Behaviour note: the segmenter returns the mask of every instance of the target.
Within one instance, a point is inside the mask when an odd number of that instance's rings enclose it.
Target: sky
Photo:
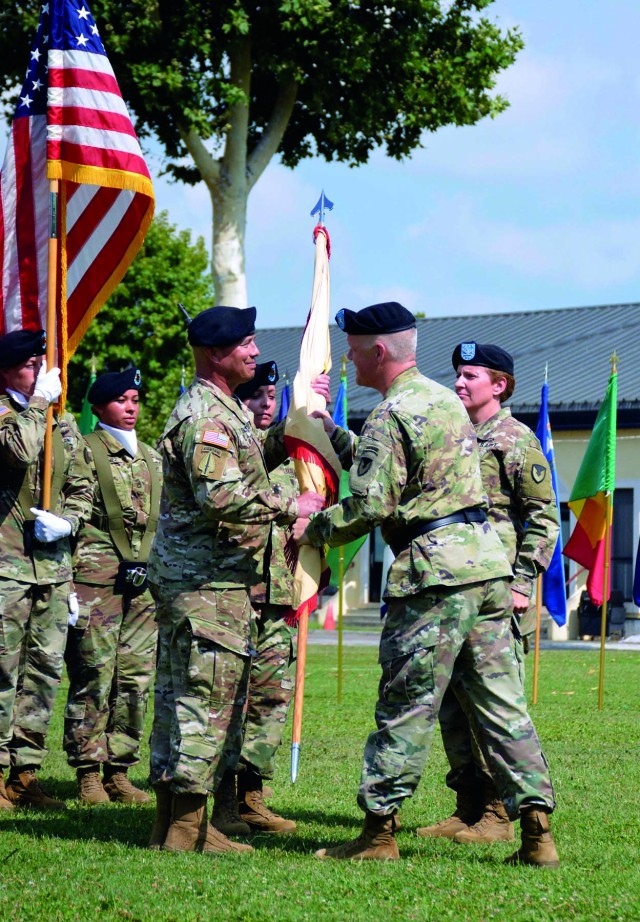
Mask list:
[[[640,17],[639,0],[496,0],[485,13],[505,27],[519,25],[526,44],[513,67],[500,77],[498,88],[512,104],[504,114],[471,127],[444,129],[425,138],[425,147],[401,164],[377,152],[368,164],[355,169],[318,159],[305,161],[292,172],[273,161],[255,186],[249,201],[246,249],[249,302],[257,306],[259,327],[302,325],[308,310],[313,263],[311,210],[323,188],[336,207],[325,219],[332,239],[332,307],[358,309],[376,301],[394,299],[431,317],[546,309],[640,301],[640,71],[637,52]],[[205,185],[184,188],[156,176],[157,208],[167,210],[173,223],[201,235],[210,246],[211,205]],[[157,173],[161,160],[152,156],[150,167]]]
[[[467,128],[447,128],[424,138],[424,147],[400,164],[377,151],[367,165],[354,168],[316,158],[304,161],[294,170],[284,169],[275,158],[255,186],[249,200],[246,253],[249,302],[258,306],[258,327],[303,325],[308,311],[313,269],[312,219],[309,214],[323,188],[336,207],[325,218],[332,242],[332,307],[358,309],[378,301],[395,299],[428,317],[459,316],[640,301],[640,74],[637,51],[640,17],[639,0],[496,0],[484,13],[505,28],[518,25],[526,43],[515,64],[499,78],[498,90],[511,101],[504,114]],[[161,150],[151,147],[147,159],[154,180],[157,210],[167,210],[173,224],[203,238],[210,249],[212,213],[209,194],[204,184],[183,187],[162,176]]]

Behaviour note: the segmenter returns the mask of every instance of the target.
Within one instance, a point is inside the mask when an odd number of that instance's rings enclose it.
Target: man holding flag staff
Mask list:
[[[378,389],[384,398],[367,420],[358,441],[350,478],[351,497],[314,515],[308,524],[297,522],[293,532],[300,543],[340,545],[380,526],[384,537],[396,554],[384,593],[388,607],[380,642],[379,660],[382,670],[376,713],[377,730],[368,736],[357,803],[366,813],[363,831],[356,840],[316,852],[319,858],[388,860],[399,858],[395,834],[395,815],[405,798],[413,794],[424,770],[442,697],[453,675],[465,685],[511,814],[521,817],[523,844],[510,861],[524,861],[537,848],[537,864],[558,865],[547,817],[555,805],[550,776],[523,696],[511,696],[519,682],[517,662],[509,638],[511,626],[501,615],[512,606],[508,581],[512,571],[498,537],[487,521],[474,432],[463,406],[453,393],[420,374],[416,367],[416,328],[414,316],[398,303],[374,304],[358,312],[342,310],[335,319],[348,336],[349,356],[355,366],[357,384]],[[484,639],[482,657],[476,652]]]
[[[482,482],[489,501],[488,519],[499,535],[513,571],[511,586],[512,605],[502,616],[512,622],[514,649],[520,662],[529,637],[535,628],[535,607],[531,604],[537,576],[548,568],[559,534],[558,516],[550,469],[536,437],[528,427],[511,416],[510,408],[503,406],[515,389],[514,360],[507,351],[494,344],[482,344],[471,341],[461,343],[453,350],[452,363],[456,373],[455,389],[475,428],[478,444]],[[452,838],[461,843],[484,843],[513,840],[513,828],[484,757],[476,728],[472,729],[469,719],[470,708],[461,685],[454,681],[445,693],[439,716],[442,738],[451,768],[446,783],[456,794],[456,810],[451,817],[418,830],[419,835]],[[517,694],[525,696],[521,686]]]
[[[224,772],[226,754],[239,752],[250,662],[253,651],[250,588],[264,581],[269,562],[267,551],[271,523],[288,524],[321,508],[324,499],[311,491],[301,496],[270,481],[267,465],[275,467],[284,460],[283,424],[271,430],[261,444],[246,409],[234,396],[235,388],[254,377],[259,350],[255,344],[255,308],[218,307],[205,310],[189,323],[188,338],[194,352],[196,379],[179,399],[161,435],[164,481],[159,525],[150,559],[149,575],[158,604],[159,646],[151,752],[151,776],[157,795],[157,814],[150,846],[171,851],[198,851],[213,854],[251,851],[250,846],[234,843],[207,821],[207,795],[214,792]]]
[[[88,464],[88,452],[72,416],[67,414],[54,421],[52,440],[53,467],[50,510],[39,509],[43,485],[43,453],[48,405],[60,396],[60,373],[57,367],[47,371],[42,359],[45,349],[43,330],[18,330],[0,337],[0,462],[3,468],[0,500],[0,809],[11,809],[15,803],[41,809],[62,809],[64,804],[46,795],[35,776],[47,753],[45,743],[56,692],[60,682],[72,584],[70,536],[76,535],[91,513],[93,485]],[[10,774],[5,788],[3,772],[10,767]]]

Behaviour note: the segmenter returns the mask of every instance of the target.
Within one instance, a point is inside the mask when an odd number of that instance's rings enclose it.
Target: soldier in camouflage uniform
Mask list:
[[[503,406],[515,389],[513,357],[496,345],[470,342],[458,345],[451,356],[456,375],[456,390],[475,427],[479,450],[482,481],[489,500],[489,519],[499,535],[513,570],[511,586],[512,606],[502,615],[512,626],[514,649],[522,666],[523,660],[523,641],[535,627],[535,609],[530,602],[538,574],[546,570],[552,558],[559,532],[557,509],[549,468],[536,437],[528,427],[512,417],[509,409]],[[473,732],[467,715],[470,710],[463,691],[453,683],[445,692],[439,716],[444,746],[451,766],[446,782],[456,794],[456,810],[452,816],[433,825],[417,830],[420,835],[448,837],[468,843],[513,839],[513,828],[498,793],[482,751],[482,740]]]
[[[151,743],[151,778],[157,794],[157,815],[149,846],[172,851],[197,850],[213,854],[251,850],[249,846],[233,843],[206,821],[206,796],[215,790],[226,767],[222,753],[239,752],[251,653],[253,649],[250,588],[265,580],[270,523],[286,524],[321,507],[322,498],[313,492],[301,497],[270,481],[267,466],[274,467],[285,459],[283,426],[272,428],[261,446],[248,412],[232,394],[238,385],[253,378],[258,351],[254,339],[255,308],[214,307],[200,314],[189,325],[188,336],[195,353],[196,379],[177,402],[160,439],[164,477],[160,520],[150,560],[149,575],[158,604],[159,646],[155,693],[155,712]]]
[[[44,335],[42,331],[17,331],[0,337],[0,462],[3,468],[0,501],[0,809],[11,809],[15,803],[42,809],[62,809],[64,804],[48,796],[35,777],[46,755],[46,738],[54,701],[60,681],[72,583],[70,539],[90,515],[93,486],[88,465],[89,455],[72,416],[54,417],[52,444],[53,466],[51,489],[51,512],[38,509],[43,486],[43,452],[48,405],[60,395],[59,368],[48,371],[43,363]],[[3,773],[10,766],[10,774],[5,788]]]
[[[99,375],[87,395],[99,422],[95,432],[85,437],[92,451],[92,471],[96,484],[91,519],[81,532],[74,561],[74,579],[81,609],[77,623],[69,629],[65,658],[70,681],[64,725],[64,747],[70,765],[76,769],[80,801],[88,805],[107,802],[142,803],[150,801],[149,795],[132,784],[127,775],[128,769],[139,762],[139,750],[156,653],[157,631],[154,602],[146,582],[146,565],[159,512],[162,465],[157,451],[136,439],[135,427],[139,411],[140,372],[133,367],[122,372]],[[104,785],[99,773],[102,764]]]
[[[294,687],[296,632],[288,623],[287,616],[291,616],[295,557],[286,553],[287,542],[291,542],[291,528],[271,524],[271,556],[266,584],[261,584],[252,590],[252,603],[258,614],[256,655],[252,660],[242,747],[237,766],[237,799],[235,773],[229,768],[216,792],[212,823],[228,835],[241,835],[253,831],[285,833],[295,831],[296,823],[278,815],[264,803],[263,782],[274,777],[276,752],[280,746]],[[256,429],[266,432],[272,424],[276,407],[276,383],[280,379],[275,361],[257,364],[255,378],[236,389],[235,394],[251,412]],[[298,484],[293,462],[288,458],[270,474],[271,480],[290,492],[298,493]],[[313,383],[313,388],[329,400],[329,376],[321,375]]]
[[[388,608],[381,637],[379,659],[382,669],[376,713],[377,730],[368,737],[357,803],[367,813],[362,833],[355,841],[317,852],[318,857],[345,859],[397,859],[394,816],[404,799],[413,794],[425,766],[442,697],[451,679],[463,685],[483,734],[492,770],[512,816],[521,815],[523,842],[541,826],[549,838],[547,814],[554,809],[554,796],[547,766],[527,710],[510,637],[510,624],[501,616],[510,603],[510,567],[497,534],[487,522],[474,431],[462,406],[453,393],[421,375],[415,366],[415,319],[402,306],[392,302],[356,312],[339,312],[336,322],[349,334],[349,358],[355,363],[357,383],[378,389],[385,397],[368,418],[359,439],[350,478],[351,497],[314,516],[303,533],[303,522],[294,525],[294,536],[303,542],[336,546],[359,537],[378,525],[397,556],[390,569],[385,594]]]

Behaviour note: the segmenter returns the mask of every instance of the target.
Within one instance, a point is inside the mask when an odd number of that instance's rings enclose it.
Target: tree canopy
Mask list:
[[[202,237],[192,244],[190,232],[177,230],[169,223],[166,213],[160,213],[154,220],[141,248],[123,280],[105,306],[95,317],[69,365],[68,408],[80,412],[94,357],[98,374],[107,371],[120,371],[132,363],[141,369],[142,377],[141,400],[143,407],[137,429],[141,438],[154,443],[178,397],[183,366],[187,385],[193,374],[193,356],[187,341],[184,320],[176,304],[181,301],[192,316],[212,304],[212,283],[208,268],[208,256]]]
[[[244,245],[247,198],[275,153],[290,168],[313,154],[359,166],[379,147],[392,157],[404,158],[420,145],[425,134],[446,125],[470,125],[504,110],[507,101],[495,92],[496,75],[512,64],[523,43],[517,29],[502,29],[483,14],[494,0],[259,0],[92,0],[91,6],[125,98],[133,109],[139,134],[157,137],[167,155],[166,167],[178,180],[207,183],[213,206],[213,272],[217,298],[224,303],[246,304]],[[0,73],[7,87],[19,80],[24,70],[27,44],[40,12],[40,0],[25,0],[0,12]]]

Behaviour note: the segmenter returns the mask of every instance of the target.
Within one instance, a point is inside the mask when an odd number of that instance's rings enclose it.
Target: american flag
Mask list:
[[[2,288],[0,294],[0,334],[18,329],[46,327],[48,256],[50,221],[50,180],[60,180],[57,227],[60,242],[56,284],[59,319],[66,310],[66,342],[69,355],[74,351],[93,317],[119,283],[142,243],[153,215],[154,197],[152,184],[134,129],[103,46],[97,26],[86,3],[52,0],[42,5],[39,25],[32,46],[29,64],[12,125],[0,181],[0,256],[2,268]],[[58,319],[58,343],[63,343]]]

